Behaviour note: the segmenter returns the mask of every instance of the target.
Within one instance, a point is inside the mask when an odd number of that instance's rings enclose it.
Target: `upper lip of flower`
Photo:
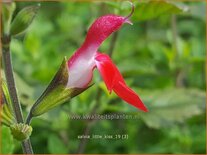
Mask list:
[[[97,67],[110,93],[113,90],[118,96],[130,104],[146,112],[147,109],[140,99],[136,93],[127,86],[121,74],[117,68],[113,63],[108,55],[99,53],[97,51],[102,42],[112,33],[117,30],[125,23],[132,23],[128,20],[128,16],[124,17],[115,15],[107,15],[99,18],[93,23],[88,32],[85,40],[83,44],[68,61],[69,77],[67,87],[72,88],[84,88],[89,84],[92,79],[93,73],[92,73],[94,68]]]

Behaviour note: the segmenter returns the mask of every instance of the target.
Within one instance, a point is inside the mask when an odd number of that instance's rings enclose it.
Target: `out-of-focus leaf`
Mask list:
[[[24,33],[31,24],[40,6],[39,3],[38,5],[26,7],[19,12],[15,18],[11,25],[10,34],[14,36],[19,34]]]
[[[148,92],[146,97],[143,93],[141,96],[143,96],[143,102],[147,105],[149,109],[149,113],[143,113],[140,115],[141,117],[148,126],[154,128],[158,128],[171,125],[174,123],[181,123],[185,121],[185,119],[189,118],[196,115],[202,114],[205,110],[205,103],[206,97],[205,92],[195,89],[167,89],[165,90],[152,92]]]
[[[205,23],[206,19],[206,7],[205,2],[200,2],[202,3],[196,3],[198,4],[194,3],[196,4],[190,6],[190,12],[192,16],[193,14],[193,16],[198,18],[204,21]]]
[[[198,57],[194,56],[196,57],[191,57],[190,60],[191,62],[198,63],[205,63],[206,60],[205,57],[201,57],[197,56]]]
[[[132,76],[139,75],[139,76],[144,74],[145,75],[154,74],[152,75],[156,74],[156,69],[154,65],[154,60],[149,61],[151,60],[147,59],[149,60],[142,60],[136,61],[132,59],[127,59],[123,61],[118,65],[121,72],[122,72],[123,76]]]
[[[186,6],[182,6],[182,7],[170,2],[163,0],[152,0],[150,1],[146,1],[148,2],[143,1],[139,3],[138,4],[136,7],[135,13],[133,14],[132,19],[135,21],[144,21],[152,19],[158,17],[162,15],[171,14],[175,14],[180,13],[187,10],[187,8]]]
[[[105,5],[106,3],[107,5],[117,9],[120,9],[120,3],[112,1],[104,1]]]
[[[8,127],[2,126],[1,127],[1,143],[2,141],[1,146],[2,146],[0,150],[2,151],[1,154],[13,154],[14,152],[14,141],[10,131]]]
[[[29,85],[16,73],[14,74],[15,78],[16,84],[18,91],[21,103],[25,105],[32,105],[30,104],[34,103],[34,89]]]
[[[112,92],[110,95],[109,91],[108,91],[106,86],[104,82],[103,81],[99,83],[99,86],[107,96],[108,98],[112,99],[116,97],[116,95]]]
[[[61,112],[62,113],[58,113],[58,116],[54,117],[52,121],[53,122],[52,127],[52,128],[58,130],[56,131],[63,129],[67,129],[69,123],[68,118],[68,114]]]
[[[66,154],[67,152],[67,147],[66,149],[65,145],[61,139],[57,136],[53,134],[51,134],[50,136],[49,134],[48,143],[48,149],[51,154]]]
[[[34,103],[34,89],[23,80],[18,74],[14,72],[14,74],[16,85],[18,91],[18,95],[20,99],[21,104],[28,105],[32,105],[30,104]],[[2,77],[3,77],[4,80],[5,78],[5,76],[3,72],[1,73],[3,73]]]

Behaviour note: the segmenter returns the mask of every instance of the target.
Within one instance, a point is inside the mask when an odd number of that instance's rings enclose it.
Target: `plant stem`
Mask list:
[[[22,142],[23,153],[26,154],[33,154],[33,151],[31,143],[30,138]]]
[[[111,41],[111,45],[110,43],[108,55],[109,55],[111,58],[115,47],[118,36],[118,32],[115,32],[112,36]]]
[[[177,31],[177,22],[176,15],[172,15],[171,20],[172,29],[173,43],[173,47],[175,54],[176,61],[178,58],[178,53],[177,38],[177,34],[178,36]]]
[[[177,38],[178,40],[177,24],[177,22],[176,15],[172,15],[171,20],[172,29],[173,45],[173,49],[175,53],[175,63],[178,63],[180,61],[179,58],[178,42]],[[176,68],[175,74],[175,78],[176,82],[175,81],[175,86],[179,88],[182,87],[183,87],[186,85],[184,84],[185,74],[182,68],[180,66]]]
[[[9,92],[10,93],[13,104],[14,113],[17,121],[19,123],[23,123],[23,119],[20,105],[18,99],[16,91],[13,73],[13,70],[11,62],[11,58],[9,46],[10,45],[6,46],[3,45],[3,54],[4,70],[8,86]]]
[[[2,38],[2,42],[3,56],[4,70],[7,83],[9,92],[11,97],[12,103],[13,108],[15,116],[17,123],[24,123],[21,106],[19,102],[16,89],[13,72],[12,64],[11,60],[10,45],[10,36],[8,36],[4,35]],[[33,154],[33,153],[30,141],[29,139],[22,142],[22,144],[23,152],[26,154]]]
[[[31,113],[31,109],[26,119],[25,123],[29,125],[30,125],[32,118]]]

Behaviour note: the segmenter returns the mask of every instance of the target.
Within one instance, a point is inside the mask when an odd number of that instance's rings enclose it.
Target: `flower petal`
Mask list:
[[[146,112],[148,111],[146,107],[141,100],[137,94],[125,84],[119,81],[114,85],[113,91],[114,89],[114,91],[117,95],[128,103],[132,105],[137,108]]]
[[[137,94],[127,86],[121,74],[118,69],[113,63],[109,56],[105,54],[102,54],[97,52],[97,54],[95,57],[96,65],[106,85],[108,90],[111,92],[112,90],[121,98],[130,104],[146,112],[147,110],[147,109]]]
[[[110,60],[108,56],[104,54],[98,54],[95,59],[96,61],[96,65],[106,85],[108,90],[109,90],[110,94],[111,93],[113,85],[114,85],[115,74],[113,73],[115,72],[114,67]]]
[[[88,54],[93,52],[95,55],[95,53],[98,49],[101,44],[105,39],[109,37],[109,35],[116,31],[124,24],[126,20],[125,17],[114,15],[107,15],[100,17],[97,19],[95,21],[91,26],[88,31],[85,41],[82,47],[91,49],[86,53]],[[94,49],[94,51],[90,50],[93,49]]]
[[[97,51],[96,57],[95,55],[96,65],[107,87],[108,91],[109,89],[110,94],[116,81],[119,80],[123,82],[124,84],[124,80],[120,73],[116,67],[113,63],[108,55],[99,53]]]
[[[72,88],[75,87],[82,88],[86,86],[91,81],[92,77],[92,71],[95,65],[94,58],[99,47],[104,40],[112,33],[116,31],[127,21],[125,17],[114,15],[107,15],[101,17],[96,20],[95,21],[89,29],[85,40],[83,44],[68,61],[68,65],[70,72],[69,78],[68,87]]]

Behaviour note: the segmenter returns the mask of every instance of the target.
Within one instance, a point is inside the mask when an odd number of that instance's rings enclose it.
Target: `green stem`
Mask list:
[[[172,30],[173,44],[172,42],[173,48],[174,53],[175,51],[175,61],[174,59],[175,63],[176,63],[180,61],[179,58],[178,42],[178,38],[177,23],[176,15],[172,15],[171,20]],[[176,83],[175,81],[175,86],[180,88],[185,86],[184,82],[185,74],[183,70],[179,65],[178,67],[176,67],[175,73],[175,77]]]
[[[33,151],[31,143],[30,138],[22,142],[23,153],[26,154],[33,154]]]
[[[3,56],[4,70],[7,83],[9,92],[11,97],[12,103],[13,108],[15,116],[17,123],[24,123],[21,106],[19,102],[16,89],[13,72],[12,64],[11,60],[10,45],[10,36],[6,36],[6,35],[2,37],[2,42]],[[33,152],[30,141],[29,139],[22,142],[22,144],[23,152],[26,154],[33,154]]]
[[[30,111],[26,119],[26,124],[30,125],[32,119],[31,110]]]
[[[112,56],[116,43],[118,36],[118,32],[116,32],[112,35],[111,42],[109,48],[108,56],[109,55],[112,59]]]

